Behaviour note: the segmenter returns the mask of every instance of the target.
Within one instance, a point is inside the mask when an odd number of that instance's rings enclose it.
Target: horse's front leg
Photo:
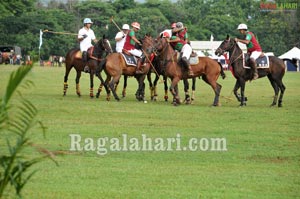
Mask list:
[[[100,94],[102,91],[102,89],[103,85],[105,89],[108,96],[109,91],[110,92],[108,87],[107,84],[108,83],[105,83],[103,78],[102,77],[101,72],[99,72],[97,76],[101,83],[100,83],[97,94],[96,95],[97,98],[99,98]]]
[[[81,71],[77,70],[76,79],[75,78],[76,86],[76,92],[79,97],[81,96],[80,87],[79,83],[81,75]]]
[[[136,77],[136,78],[138,82],[138,88],[136,92],[136,99],[140,101],[144,101],[145,100],[144,91],[145,93],[144,89],[145,91],[145,85],[144,81],[146,76],[144,75],[143,75]]]
[[[124,75],[124,83],[122,92],[122,96],[123,98],[126,97],[126,93],[127,83],[128,76],[126,75]]]
[[[240,84],[238,80],[237,79],[234,87],[233,92],[238,101],[241,102],[241,97],[239,93],[238,92],[239,87],[240,89]]]
[[[63,92],[63,96],[65,96],[68,88],[68,76],[71,69],[67,63],[66,66],[66,70],[64,78],[64,85]]]
[[[91,70],[90,75],[90,98],[94,98],[93,87],[94,89],[94,72],[95,71]]]
[[[175,105],[175,106],[180,104],[180,99],[178,93],[178,86],[177,88],[178,82],[181,80],[177,77],[176,77],[172,79],[172,82],[170,88],[170,92],[172,93],[173,97],[173,105]]]
[[[186,100],[184,100],[186,104],[191,104],[191,99],[189,93],[189,83],[187,79],[183,79],[184,85],[185,99]]]
[[[195,100],[195,96],[196,82],[196,78],[194,78],[196,77],[192,78],[192,92],[191,101],[193,102]]]
[[[165,93],[164,98],[167,103],[168,100],[168,90],[167,77],[165,76],[163,76],[164,85],[164,89]]]
[[[244,93],[245,89],[245,80],[244,80],[240,78],[240,82],[238,83],[240,83],[241,93],[241,97],[240,106],[246,106],[246,102]]]
[[[147,78],[149,85],[150,94],[151,100],[154,100],[154,89],[151,76],[151,72],[149,71],[147,74]]]

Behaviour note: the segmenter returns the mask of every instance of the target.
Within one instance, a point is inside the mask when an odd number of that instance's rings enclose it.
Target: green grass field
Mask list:
[[[104,91],[99,99],[89,99],[89,75],[83,74],[81,80],[82,97],[77,97],[75,90],[75,70],[71,71],[67,96],[62,97],[64,68],[35,67],[28,77],[34,83],[34,87],[22,91],[24,96],[31,100],[39,110],[39,117],[47,128],[46,139],[38,128],[32,129],[31,138],[34,143],[57,153],[56,160],[59,166],[47,160],[34,166],[38,171],[22,191],[25,199],[46,199],[61,198],[65,199],[82,198],[128,199],[137,198],[183,199],[210,198],[238,198],[273,198],[300,198],[300,136],[299,132],[300,104],[300,73],[287,72],[284,78],[286,89],[282,108],[270,108],[273,94],[273,90],[267,78],[260,79],[247,84],[246,91],[248,102],[246,107],[240,108],[232,93],[235,80],[228,71],[226,79],[217,81],[223,86],[221,94],[221,107],[211,107],[214,95],[212,89],[201,80],[197,80],[196,102],[192,105],[183,105],[176,107],[163,101],[163,84],[159,84],[159,99],[156,103],[149,101],[149,91],[147,82],[147,104],[136,101],[134,94],[138,84],[133,78],[129,79],[127,97],[118,102],[114,100],[106,101]],[[225,138],[227,151],[175,151],[132,151],[114,152],[110,151],[105,155],[98,155],[96,151],[70,151],[71,140],[69,134],[79,134],[84,138],[92,138],[96,140],[101,137],[120,138],[126,133],[128,137],[141,139],[142,133],[151,138],[172,138],[180,134],[183,145],[187,145],[191,138],[203,139]],[[2,97],[11,71],[15,70],[17,66],[8,66],[0,65],[0,93]],[[0,136],[1,151],[5,151],[5,136]],[[34,150],[27,150],[28,157],[37,155]],[[179,88],[183,99],[182,82]],[[9,198],[13,198],[12,194],[7,193]],[[97,86],[99,81],[95,80]]]

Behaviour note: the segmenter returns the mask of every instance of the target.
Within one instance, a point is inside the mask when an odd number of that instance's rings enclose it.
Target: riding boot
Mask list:
[[[143,74],[144,73],[143,69],[145,58],[145,57],[143,54],[142,57],[138,59],[137,68],[135,73],[138,74]]]
[[[250,59],[249,62],[250,67],[254,70],[253,80],[259,79],[257,78],[259,77],[258,74],[256,63],[254,59]]]
[[[82,54],[82,59],[84,66],[84,72],[89,73],[90,71],[90,70],[87,64],[88,59],[88,55],[87,51],[83,51]]]
[[[186,57],[182,57],[182,60],[184,68],[186,68],[188,70],[188,74],[189,76],[193,76],[194,74],[188,60]]]

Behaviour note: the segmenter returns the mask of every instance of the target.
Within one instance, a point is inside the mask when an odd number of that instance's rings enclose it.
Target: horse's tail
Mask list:
[[[222,79],[225,79],[226,78],[226,74],[224,72],[222,64],[219,62],[218,63],[221,69],[221,73],[220,71]]]

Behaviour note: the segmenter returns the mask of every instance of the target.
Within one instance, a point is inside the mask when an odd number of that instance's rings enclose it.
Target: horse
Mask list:
[[[1,56],[1,64],[4,63],[5,64],[9,64],[10,62],[10,56],[9,58],[10,54],[6,52],[3,52]]]
[[[167,78],[164,74],[164,72],[160,66],[160,64],[159,60],[157,56],[154,56],[153,61],[152,59],[152,64],[154,68],[153,68],[149,71],[147,75],[147,79],[149,84],[150,93],[151,101],[156,101],[157,99],[157,84],[159,79],[162,74],[163,78],[164,88],[165,93],[164,98],[165,101],[168,101],[168,89]],[[153,72],[155,74],[155,78],[153,82],[151,76]]]
[[[216,50],[215,54],[220,56],[226,51],[230,53],[229,59],[230,63],[227,65],[231,65],[233,70],[233,74],[236,79],[236,81],[233,92],[235,96],[240,103],[240,106],[246,106],[247,99],[244,94],[245,86],[246,81],[251,80],[253,76],[253,71],[243,67],[244,63],[243,56],[243,52],[233,38],[230,38],[228,34],[227,37]],[[282,99],[284,94],[285,88],[284,83],[283,85],[282,79],[285,73],[285,66],[283,60],[280,59],[274,56],[269,56],[269,68],[258,68],[258,72],[259,78],[267,76],[274,90],[275,94],[271,106],[276,106],[277,100],[278,100],[278,107],[282,107]],[[240,94],[237,92],[240,87]],[[279,89],[280,91],[280,95],[278,99]]]
[[[165,101],[168,101],[168,88],[167,77],[168,76],[164,75],[164,67],[160,67],[160,64],[162,64],[157,56],[156,55],[153,59],[152,63],[154,67],[154,68],[151,69],[147,75],[147,79],[149,83],[151,100],[154,101],[158,100],[157,99],[157,84],[160,77],[161,74],[163,77],[164,89],[165,93],[164,98]],[[184,80],[184,84],[185,98],[186,104],[190,104],[195,98],[195,92],[196,78],[192,78],[192,97],[190,97],[189,92],[189,84],[187,80],[185,78]],[[151,73],[155,73],[155,78],[153,82],[152,83]]]
[[[105,62],[99,66],[99,69],[97,69],[97,75],[101,82],[104,86],[106,90],[107,94],[107,100],[110,100],[110,90],[111,90],[113,94],[115,99],[118,101],[121,99],[119,97],[116,93],[116,83],[117,85],[122,75],[127,76],[134,76],[137,80],[139,85],[136,94],[136,99],[140,101],[144,101],[144,91],[145,87],[144,80],[150,68],[149,60],[147,58],[146,60],[144,66],[144,73],[142,74],[135,74],[136,68],[136,67],[131,66],[126,63],[121,53],[111,53],[105,58]],[[145,49],[148,48],[149,44],[153,43],[153,39],[150,35],[145,35],[145,36],[142,40],[142,48],[144,52],[145,53]],[[103,79],[101,75],[101,70],[104,70],[106,74],[107,78],[105,81]],[[144,54],[148,57],[150,55]],[[99,93],[96,94],[99,95]]]
[[[225,74],[223,70],[222,65],[216,61],[208,57],[197,57],[197,63],[191,65],[194,75],[189,75],[188,72],[179,65],[177,56],[178,54],[170,45],[166,38],[160,36],[155,42],[152,51],[156,51],[158,55],[160,61],[165,69],[165,75],[171,78],[172,84],[171,82],[170,90],[173,95],[173,105],[179,105],[180,101],[178,93],[178,81],[183,80],[190,78],[201,77],[207,84],[211,86],[214,91],[215,95],[213,103],[213,106],[219,106],[219,97],[222,86],[217,82],[219,76],[221,73],[222,78],[225,79]]]
[[[100,39],[95,45],[95,46],[89,49],[89,58],[87,64],[89,66],[90,70],[90,97],[93,98],[94,96],[93,89],[94,85],[93,81],[97,66],[100,64],[103,59],[103,53],[106,52],[106,56],[111,53],[113,52],[110,43],[108,39],[103,34],[103,38]],[[68,83],[67,83],[70,70],[74,67],[76,71],[76,92],[79,97],[81,96],[79,81],[81,76],[81,72],[83,71],[85,66],[82,60],[82,56],[79,48],[73,48],[67,53],[65,61],[66,68],[65,72],[64,81],[64,85],[63,94],[65,97],[68,87]]]

